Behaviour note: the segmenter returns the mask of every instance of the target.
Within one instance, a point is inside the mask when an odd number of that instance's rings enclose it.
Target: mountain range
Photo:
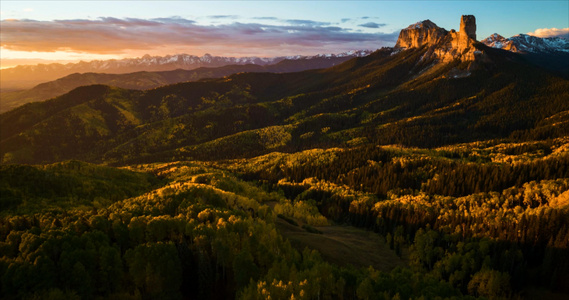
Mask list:
[[[5,71],[19,73],[21,77],[25,77],[27,72],[35,73],[47,70],[48,76],[52,71],[56,73],[62,70],[95,70],[107,71],[111,73],[74,73],[55,80],[39,84],[31,89],[11,91],[4,89],[0,102],[0,114],[26,103],[45,100],[64,94],[77,87],[94,84],[101,84],[130,89],[144,90],[170,84],[207,78],[216,78],[242,72],[293,72],[311,69],[327,68],[343,62],[354,57],[362,57],[370,54],[371,50],[359,50],[335,54],[321,54],[313,56],[293,56],[268,58],[248,57],[235,58],[206,55],[201,57],[183,54],[160,57],[147,55],[141,58],[103,61],[63,65],[57,64],[30,66],[21,66]],[[547,69],[569,79],[569,41],[560,37],[544,38],[520,34],[507,39],[496,33],[480,42],[490,47],[522,54],[528,62]],[[401,32],[407,35],[410,29],[431,28],[439,32],[421,32],[428,39],[444,36],[449,32],[428,20],[411,25]],[[129,69],[146,69],[138,72],[115,74],[113,73]],[[412,43],[401,37],[395,48],[401,48],[400,43]],[[228,64],[222,67],[201,67],[188,71],[198,65],[207,65],[214,66]],[[149,71],[170,68],[180,68],[175,70],[163,71]],[[12,78],[10,74],[6,73],[7,78]],[[451,54],[449,60],[455,59]],[[3,85],[10,87],[10,83]]]
[[[507,50],[512,52],[521,53],[546,53],[565,52],[569,52],[569,40],[559,37],[541,38],[525,34],[521,34],[508,38],[506,38],[496,33],[481,41],[483,43],[490,47]]]
[[[263,66],[275,64],[285,60],[295,60],[328,59],[338,61],[348,58],[362,56],[369,54],[370,50],[357,50],[334,54],[320,54],[312,56],[304,56],[300,55],[263,58],[259,57],[234,57],[214,56],[207,54],[199,56],[184,54],[161,56],[155,56],[145,55],[139,58],[133,58],[105,60],[96,60],[85,62],[62,64],[57,63],[32,65],[24,65],[3,69],[0,72],[3,89],[29,88],[39,83],[49,81],[75,73],[90,73],[94,72],[116,74],[129,73],[143,71],[151,72],[156,71],[167,71],[179,69],[190,70],[202,67],[219,67],[229,65],[244,65],[251,64]]]
[[[28,104],[0,115],[1,136],[0,153],[4,163],[43,163],[72,159],[111,164],[186,159],[214,159],[244,157],[275,151],[296,151],[307,148],[345,146],[364,144],[399,144],[408,146],[435,147],[458,143],[497,139],[524,141],[565,136],[569,129],[568,109],[569,81],[531,64],[520,54],[489,47],[475,40],[475,18],[463,15],[460,31],[446,31],[427,21],[401,31],[396,48],[383,48],[367,56],[354,58],[331,68],[290,73],[240,73],[221,78],[174,84],[143,91],[98,85],[81,87],[51,100]]]
[[[548,69],[565,78],[569,79],[569,40],[559,37],[541,38],[524,34],[520,34],[509,38],[506,38],[496,33],[481,41],[484,44],[490,47],[505,50],[523,55],[530,63]]]
[[[275,73],[296,72],[311,69],[320,69],[334,66],[355,57],[360,57],[371,53],[371,51],[363,50],[335,55],[320,55],[309,57],[293,57],[281,60],[277,63],[270,65],[247,64],[241,65],[230,65],[219,67],[202,67],[191,70],[180,69],[169,71],[160,71],[152,72],[144,71],[122,74],[94,73],[74,73],[58,79],[40,84],[28,90],[3,92],[0,101],[0,113],[5,112],[21,105],[31,102],[46,100],[53,97],[62,95],[77,87],[96,84],[101,84],[130,89],[144,90],[175,83],[198,80],[204,78],[217,78],[241,72],[271,72]]]

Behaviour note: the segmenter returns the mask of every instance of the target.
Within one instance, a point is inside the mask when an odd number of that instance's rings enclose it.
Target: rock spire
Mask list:
[[[476,18],[472,15],[461,15],[460,29],[458,33],[458,45],[459,51],[463,50],[471,46],[472,43],[476,41]]]

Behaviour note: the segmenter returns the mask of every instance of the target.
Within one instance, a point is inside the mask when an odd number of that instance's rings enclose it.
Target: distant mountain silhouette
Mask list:
[[[13,88],[24,89],[30,88],[40,83],[51,81],[75,73],[97,73],[120,74],[144,71],[151,72],[177,70],[175,69],[191,70],[203,67],[214,68],[229,65],[242,65],[253,64],[262,66],[275,64],[285,60],[303,60],[315,58],[327,58],[331,60],[364,56],[372,52],[368,50],[357,50],[336,54],[320,54],[312,56],[304,56],[298,55],[263,58],[257,57],[234,57],[214,56],[207,54],[199,56],[184,54],[161,56],[152,56],[148,55],[138,58],[131,58],[116,60],[96,60],[88,62],[61,64],[57,63],[32,65],[23,65],[0,70],[0,78],[3,89]]]
[[[365,50],[360,52],[343,55],[304,57],[297,57],[293,59],[284,59],[273,65],[257,65],[253,64],[239,65],[231,65],[214,68],[201,67],[193,70],[184,70],[180,69],[171,71],[151,72],[145,71],[123,74],[89,73],[77,73],[65,76],[56,80],[40,84],[31,89],[22,91],[4,92],[0,101],[0,113],[10,110],[26,103],[45,100],[61,95],[81,86],[96,84],[102,84],[129,89],[143,90],[180,82],[193,81],[205,78],[217,78],[241,72],[294,72],[312,69],[327,68],[339,64],[356,56],[365,55]]]

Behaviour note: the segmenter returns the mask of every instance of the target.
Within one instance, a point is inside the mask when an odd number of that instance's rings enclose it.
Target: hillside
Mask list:
[[[436,58],[421,59],[432,50],[426,46],[404,50],[382,49],[364,58],[356,58],[329,69],[280,74],[268,73],[242,73],[225,78],[171,85],[146,91],[137,91],[101,86],[81,87],[65,95],[45,102],[29,104],[0,115],[1,137],[1,154],[4,162],[48,163],[68,159],[78,159],[100,163],[118,163],[155,160],[168,161],[181,158],[214,159],[264,154],[268,151],[294,151],[314,147],[347,146],[362,143],[397,144],[409,146],[434,147],[456,143],[492,139],[530,140],[564,136],[567,131],[567,119],[569,82],[525,63],[518,55],[476,44],[485,54],[484,61],[435,63]],[[239,145],[235,151],[224,152],[215,149]]]
[[[341,296],[345,299],[414,298],[426,295],[457,299],[490,298],[531,298],[539,294],[562,299],[567,296],[568,264],[568,142],[566,138],[548,142],[517,144],[474,143],[429,150],[394,147],[355,147],[351,149],[316,149],[291,154],[275,153],[253,158],[212,163],[194,162],[155,163],[118,168],[98,166],[75,161],[43,166],[5,166],[1,168],[3,204],[0,208],[1,298],[129,298],[260,299],[268,295],[278,299],[294,297],[334,299]]]
[[[185,70],[181,69],[170,71],[152,72],[144,71],[132,73],[120,74],[94,73],[76,73],[51,81],[40,84],[28,90],[21,90],[9,92],[3,92],[0,101],[0,113],[5,112],[27,103],[45,100],[62,95],[78,87],[89,85],[100,84],[129,89],[144,90],[181,82],[194,81],[204,78],[217,78],[243,72],[272,72],[276,73],[291,72],[296,72],[305,70],[327,68],[341,63],[354,57],[354,55],[346,55],[344,56],[321,56],[281,60],[277,63],[269,65],[249,64],[241,65],[230,65],[213,68],[202,67],[191,70]],[[358,55],[363,55],[368,52],[361,51]]]

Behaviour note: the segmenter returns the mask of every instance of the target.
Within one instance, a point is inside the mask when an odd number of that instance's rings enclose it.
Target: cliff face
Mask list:
[[[471,43],[476,41],[476,21],[474,15],[462,15],[461,18],[460,29],[458,33],[458,43],[460,48],[465,49],[469,47]]]
[[[474,16],[470,15],[463,15],[461,18],[459,33],[454,30],[448,31],[439,27],[429,20],[426,20],[412,25],[406,28],[401,31],[395,48],[417,48],[426,45],[431,48],[431,52],[435,59],[443,62],[447,62],[456,59],[463,61],[470,61],[475,60],[477,56],[483,54],[472,46],[476,41],[476,20]]]
[[[416,23],[402,30],[401,31],[397,42],[395,48],[416,48],[420,47],[424,45],[433,45],[439,43],[449,33],[444,29],[439,27],[434,23],[429,20],[427,20],[420,22]]]

